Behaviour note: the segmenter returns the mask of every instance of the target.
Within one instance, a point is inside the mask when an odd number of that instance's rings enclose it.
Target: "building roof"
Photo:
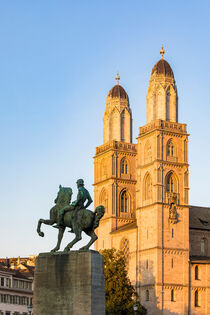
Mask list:
[[[174,78],[174,75],[170,65],[169,64],[165,59],[160,59],[154,66],[152,70],[151,75],[163,75],[165,76]]]
[[[210,232],[210,208],[204,207],[190,206],[189,211],[189,225],[190,229],[209,230]]]
[[[193,264],[197,263],[206,264],[210,264],[210,257],[204,256],[190,256],[190,262]]]
[[[0,271],[5,272],[13,276],[14,277],[22,279],[29,280],[27,276],[28,275],[25,275],[19,270],[12,269],[6,266],[5,264],[1,263],[0,264]]]
[[[118,84],[116,85],[109,91],[108,96],[109,97],[114,98],[127,99],[128,101],[128,96],[126,92],[122,86]]]
[[[30,266],[29,268],[28,265],[26,270],[15,269],[8,267],[5,263],[1,262],[0,263],[0,271],[5,272],[17,278],[29,280],[34,277],[34,270],[35,268]]]

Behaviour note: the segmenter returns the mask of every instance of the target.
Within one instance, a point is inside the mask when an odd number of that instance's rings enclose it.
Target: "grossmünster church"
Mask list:
[[[103,203],[106,211],[98,229],[98,239],[95,246],[96,250],[114,247],[123,250],[126,257],[129,276],[138,293],[138,299],[147,309],[149,314],[195,314],[210,315],[210,208],[189,206],[189,187],[188,134],[186,124],[178,121],[178,97],[177,88],[173,71],[169,64],[164,58],[164,50],[162,46],[160,53],[162,58],[152,67],[146,98],[147,116],[145,125],[138,128],[137,140],[133,144],[132,127],[132,109],[127,92],[119,83],[120,75],[116,76],[117,84],[108,92],[103,119],[103,144],[97,147],[94,159],[94,183],[95,207]]]

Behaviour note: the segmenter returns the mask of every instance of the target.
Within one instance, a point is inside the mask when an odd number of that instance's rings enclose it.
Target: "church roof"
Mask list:
[[[121,85],[117,84],[109,91],[108,96],[108,97],[115,98],[127,99],[128,101],[128,96],[125,90]]]
[[[210,208],[204,207],[190,206],[189,213],[189,225],[191,229],[209,230],[210,232]]]
[[[170,65],[169,64],[165,59],[161,58],[154,66],[152,70],[151,75],[157,74],[158,75],[165,75],[165,76],[174,78],[174,75]]]

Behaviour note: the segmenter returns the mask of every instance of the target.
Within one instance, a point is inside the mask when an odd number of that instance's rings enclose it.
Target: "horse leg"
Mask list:
[[[48,225],[52,225],[56,222],[52,219],[48,220],[41,219],[38,221],[37,232],[39,235],[39,236],[44,237],[44,234],[41,230],[41,225],[42,223]]]
[[[65,229],[66,228],[59,228],[58,239],[57,244],[55,248],[51,250],[51,253],[53,253],[59,250],[60,249],[60,245],[62,240]]]
[[[82,250],[88,250],[91,245],[98,239],[98,237],[92,229],[91,231],[85,232],[87,235],[91,237],[91,239],[88,244],[81,248],[79,249]]]
[[[75,233],[76,237],[65,247],[64,251],[67,252],[73,247],[73,245],[82,239],[81,234],[82,234],[82,230],[80,229],[78,229]]]

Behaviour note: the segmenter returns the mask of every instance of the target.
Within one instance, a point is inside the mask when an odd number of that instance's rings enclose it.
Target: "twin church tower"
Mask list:
[[[96,250],[115,247],[124,251],[127,261],[127,266],[130,279],[136,287],[140,301],[148,310],[150,314],[166,314],[188,314],[189,294],[189,246],[188,165],[188,136],[186,125],[178,122],[178,98],[176,85],[173,72],[169,64],[164,58],[164,50],[162,46],[160,53],[162,58],[153,66],[146,98],[147,106],[147,124],[139,129],[136,145],[132,141],[132,113],[127,93],[119,83],[119,73],[116,77],[117,84],[108,92],[103,120],[103,144],[96,148],[96,154],[94,158],[94,185],[95,207],[102,203],[105,207],[105,214],[98,229],[98,239],[95,246]]]

